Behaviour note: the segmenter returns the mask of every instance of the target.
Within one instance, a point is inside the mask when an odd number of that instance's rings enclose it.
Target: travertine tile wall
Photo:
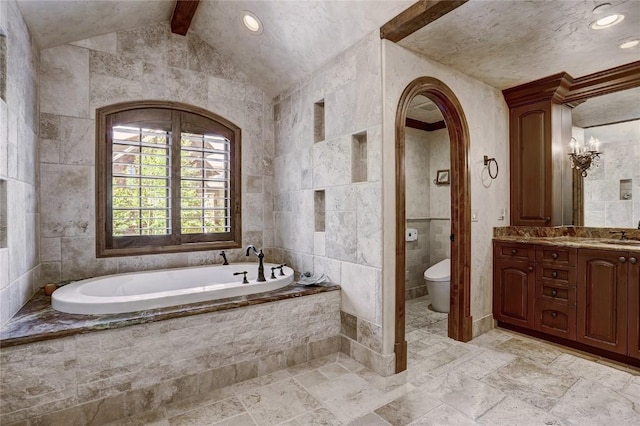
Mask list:
[[[429,132],[406,127],[405,132],[406,212],[407,218],[407,227],[418,229],[418,241],[406,242],[406,299],[424,296],[427,292],[423,275],[426,269],[436,263],[450,256],[450,223],[449,219],[451,206],[449,185],[437,185],[433,183],[438,170],[446,170],[450,168],[450,148],[448,131],[445,129]]]
[[[382,95],[379,33],[370,34],[307,78],[274,99],[275,139],[274,164],[274,206],[275,252],[296,270],[327,274],[331,280],[342,285],[342,311],[361,322],[363,333],[374,337],[363,339],[346,339],[344,351],[386,375],[392,367],[393,356],[381,357],[381,306],[382,226],[381,164],[380,153],[381,147]],[[352,136],[366,131],[367,147],[367,178],[365,182],[352,183]],[[325,232],[314,232],[314,192],[319,190],[325,192]],[[324,99],[325,126],[324,140],[314,143],[314,104]]]
[[[469,151],[469,165],[471,185],[471,207],[478,210],[479,220],[471,224],[471,313],[473,317],[473,336],[478,335],[492,327],[491,305],[492,291],[492,227],[507,224],[497,219],[500,208],[508,208],[509,201],[508,186],[508,109],[499,90],[436,62],[420,56],[393,43],[382,40],[384,77],[383,148],[384,192],[386,197],[395,193],[394,163],[395,159],[394,126],[398,101],[405,87],[416,78],[426,76],[437,78],[449,86],[461,103],[468,124],[470,144]],[[393,346],[394,299],[395,291],[393,267],[386,260],[393,257],[395,212],[385,207],[385,260],[383,293],[385,302],[383,312],[384,324],[384,351],[391,351]],[[500,167],[500,174],[496,180],[488,179],[484,170],[483,155],[495,157]]]
[[[6,180],[7,198],[7,248],[0,248],[0,325],[5,324],[33,294],[39,281],[39,230],[40,212],[37,187],[38,183],[38,98],[39,67],[38,52],[15,1],[0,1],[0,31],[6,34],[6,56],[2,61],[6,67],[6,96],[0,98],[0,179]]]
[[[189,399],[238,382],[263,375],[338,351],[340,339],[339,291],[333,291],[309,296],[230,310],[143,324],[6,348],[0,351],[2,400],[0,407],[0,424],[10,424],[29,419],[33,425],[102,424],[160,408],[165,404]]]
[[[584,179],[584,225],[595,227],[613,227],[638,228],[640,221],[640,170],[637,166],[640,162],[640,120],[582,129],[582,132],[574,132],[574,137],[588,142],[591,137],[597,138],[601,142],[599,149],[602,153],[600,161],[600,167],[591,167]],[[632,179],[629,199],[621,199],[620,180]]]
[[[102,259],[95,258],[94,154],[95,138],[94,117],[96,108],[118,102],[148,99],[179,101],[205,108],[230,120],[242,128],[242,179],[243,243],[267,248],[273,246],[272,199],[272,180],[273,126],[271,101],[225,58],[191,31],[184,37],[171,33],[168,24],[157,24],[95,37],[41,51],[40,129],[41,157],[40,161],[42,217],[41,223],[42,283],[84,278],[110,273],[221,262],[217,252],[201,252]],[[229,251],[230,261],[245,259],[242,250]]]

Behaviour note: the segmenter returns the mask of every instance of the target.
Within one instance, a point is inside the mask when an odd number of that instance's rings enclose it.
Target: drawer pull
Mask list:
[[[555,311],[551,313],[552,318],[557,318],[558,315],[557,312],[555,312]]]
[[[633,264],[636,264],[637,263],[637,259],[634,257],[630,257],[629,262]]]
[[[517,249],[512,249],[511,252],[513,255],[517,254]]]
[[[552,277],[555,278],[557,278],[558,274],[557,271],[553,271],[552,273]]]
[[[554,297],[556,297],[558,293],[557,290],[553,289],[551,292],[551,296]]]
[[[622,256],[620,256],[618,260],[619,260],[620,263],[624,263],[626,262],[626,258]]]
[[[527,268],[529,272],[533,272],[534,268],[531,266],[530,266]]]
[[[558,259],[559,255],[555,252],[554,251],[551,255],[551,256],[554,260]]]

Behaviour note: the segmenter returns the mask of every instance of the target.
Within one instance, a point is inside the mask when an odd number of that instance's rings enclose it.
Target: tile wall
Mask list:
[[[343,318],[349,318],[351,333],[345,334],[343,350],[355,358],[385,375],[390,374],[393,367],[393,354],[382,356],[381,284],[382,250],[381,135],[382,101],[380,41],[378,32],[373,32],[308,77],[274,99],[275,139],[274,164],[274,247],[281,260],[292,265],[296,270],[327,274],[332,281],[341,285]]]
[[[7,35],[0,40],[4,47],[0,49],[3,81],[0,97],[0,178],[6,191],[6,231],[6,244],[0,245],[0,325],[5,324],[33,294],[38,285],[40,269],[39,252],[39,235],[40,209],[38,198],[38,123],[38,85],[40,78],[38,52],[15,1],[0,1],[0,33]]]
[[[253,244],[259,247],[271,247],[273,243],[272,202],[272,177],[273,129],[271,101],[222,55],[191,31],[184,37],[171,33],[168,24],[157,24],[108,34],[43,50],[41,54],[40,115],[40,160],[42,216],[40,230],[41,237],[42,283],[84,278],[112,273],[222,262],[217,252],[200,252],[101,259],[95,258],[94,154],[95,150],[95,108],[120,102],[145,99],[178,101],[205,108],[232,121],[242,129],[242,178],[243,244]],[[229,250],[230,261],[245,260],[242,250]]]
[[[427,295],[427,290],[423,275],[427,268],[450,256],[450,223],[449,219],[451,206],[449,185],[434,185],[437,170],[446,170],[450,168],[450,148],[448,131],[445,129],[429,132],[406,127],[405,133],[406,212],[407,218],[407,228],[418,228],[418,241],[406,242],[406,300]]]

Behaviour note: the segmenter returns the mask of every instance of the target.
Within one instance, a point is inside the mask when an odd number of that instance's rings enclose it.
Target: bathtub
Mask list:
[[[287,286],[293,281],[294,273],[290,267],[283,267],[284,276],[280,276],[279,270],[275,271],[276,279],[270,279],[271,268],[277,264],[264,264],[266,282],[257,282],[258,263],[237,263],[226,266],[219,265],[158,270],[111,275],[83,280],[60,287],[52,295],[52,308],[58,311],[75,314],[111,314],[133,312],[240,296],[271,291]],[[234,276],[233,272],[247,271],[248,284],[242,284],[242,275]]]

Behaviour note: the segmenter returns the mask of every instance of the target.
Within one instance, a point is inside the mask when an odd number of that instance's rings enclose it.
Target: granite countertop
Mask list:
[[[301,286],[292,284],[281,289],[269,292],[197,303],[129,313],[98,315],[90,315],[70,314],[57,311],[51,307],[51,296],[45,296],[41,289],[0,331],[0,347],[6,347],[47,340],[78,334],[123,327],[175,318],[225,310],[321,293],[340,289],[339,285],[326,283],[312,286]]]
[[[640,251],[640,241],[636,240],[605,239],[601,238],[595,238],[573,237],[568,236],[548,237],[520,236],[496,236],[492,239],[496,241],[518,243],[522,243],[559,246],[577,248],[584,248],[610,250],[625,251]]]

